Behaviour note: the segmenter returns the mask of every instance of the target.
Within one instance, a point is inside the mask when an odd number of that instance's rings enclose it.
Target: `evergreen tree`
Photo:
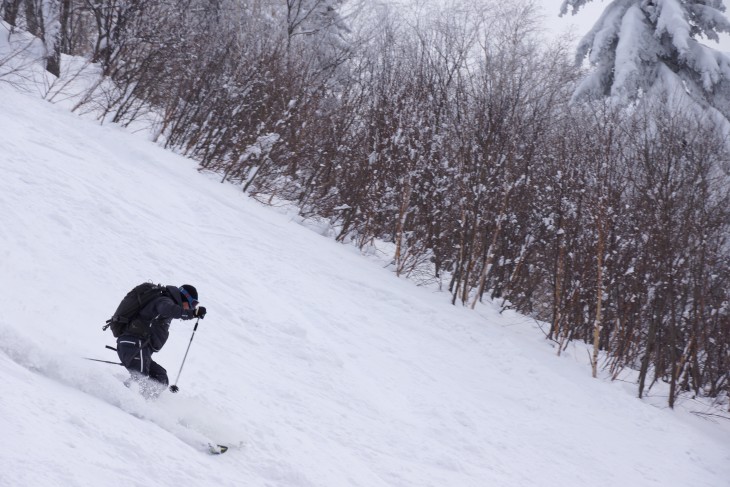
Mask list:
[[[730,23],[724,15],[725,9],[722,0],[613,0],[590,31],[581,41],[577,50],[576,62],[581,63],[587,57],[594,69],[576,89],[575,98],[616,97],[621,100],[632,100],[658,88],[673,94],[685,92],[702,105],[716,107],[726,118],[730,118],[730,56],[702,44],[699,39],[703,38],[718,41],[718,33],[730,33]],[[591,0],[563,0],[561,15],[570,11],[574,14]]]

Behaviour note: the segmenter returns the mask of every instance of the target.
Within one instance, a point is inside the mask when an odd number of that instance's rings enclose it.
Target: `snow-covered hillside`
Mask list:
[[[450,305],[448,295],[398,279],[377,261],[297,223],[292,216],[249,200],[237,187],[218,184],[216,176],[197,174],[194,163],[114,126],[100,126],[0,83],[0,485],[5,486],[413,486],[660,486],[727,487],[730,477],[730,423],[698,418],[686,402],[674,412],[635,398],[635,385],[591,379],[581,351],[558,358],[529,318],[500,315],[487,305],[475,312]],[[209,313],[197,330],[179,383],[180,395],[164,394],[157,402],[147,402],[122,384],[127,373],[120,367],[82,359],[117,360],[104,346],[114,341],[101,327],[128,289],[145,280],[170,284],[194,283]],[[170,342],[156,358],[175,379],[192,332],[192,322],[173,322]],[[202,447],[208,440],[236,446],[223,456],[209,456]]]

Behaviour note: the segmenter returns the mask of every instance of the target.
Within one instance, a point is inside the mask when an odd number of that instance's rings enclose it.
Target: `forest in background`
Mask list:
[[[197,160],[202,170],[214,172],[263,202],[283,199],[295,203],[304,217],[324,218],[337,230],[336,238],[365,248],[376,239],[394,244],[393,267],[398,275],[441,285],[455,304],[473,307],[484,297],[547,323],[546,334],[560,352],[574,339],[593,346],[593,373],[604,367],[616,378],[626,368],[638,371],[638,396],[658,381],[669,383],[669,406],[683,392],[727,401],[730,390],[730,161],[726,124],[683,101],[681,92],[653,90],[620,105],[608,97],[578,98],[574,96],[587,74],[573,59],[567,40],[548,40],[540,34],[540,19],[531,4],[463,4],[407,14],[378,4],[352,4],[330,0],[2,0],[2,15],[6,23],[33,34],[45,44],[47,70],[62,74],[62,54],[84,57],[99,67],[101,78],[78,102],[74,110],[97,113],[101,120],[126,125],[147,119],[158,143]],[[9,62],[0,58],[0,81]]]

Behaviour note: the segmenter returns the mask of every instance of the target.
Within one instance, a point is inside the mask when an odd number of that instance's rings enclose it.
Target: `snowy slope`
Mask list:
[[[0,83],[0,460],[0,486],[389,486],[664,486],[725,487],[730,485],[730,428],[727,419],[715,424],[679,409],[673,412],[634,398],[635,385],[591,379],[581,353],[574,358],[557,357],[528,318],[500,315],[486,305],[477,312],[449,305],[448,296],[398,279],[376,262],[293,221],[287,213],[260,206],[237,189],[195,172],[195,164],[114,126],[100,126]],[[101,327],[128,289],[145,279],[168,284],[194,283],[210,313],[197,330],[179,385],[182,392],[148,403],[123,385],[123,368],[85,360],[81,357],[117,358],[103,346],[114,342]],[[175,379],[191,335],[192,322],[173,322],[170,342],[156,358]],[[206,455],[201,446],[210,440],[241,446],[222,456]]]

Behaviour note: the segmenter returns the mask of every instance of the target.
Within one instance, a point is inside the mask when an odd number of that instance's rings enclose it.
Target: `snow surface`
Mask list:
[[[482,305],[475,311],[449,305],[449,295],[396,278],[375,256],[369,258],[300,224],[294,214],[261,206],[230,185],[220,185],[215,176],[196,173],[195,163],[158,147],[141,136],[112,125],[102,126],[0,83],[0,486],[442,486],[660,486],[727,487],[730,483],[730,421],[690,414],[703,406],[687,399],[670,411],[660,391],[646,401],[635,398],[636,384],[591,378],[584,349],[576,345],[559,358],[530,319]],[[103,348],[114,340],[100,328],[129,288],[145,280],[170,284],[194,283],[209,314],[199,325],[178,384],[182,392],[149,403],[122,384],[127,374],[121,367],[83,360],[83,356],[115,361],[117,355]],[[193,322],[175,321],[166,347],[155,357],[175,379],[191,337]],[[223,456],[207,456],[203,447],[209,440],[234,446]]]

